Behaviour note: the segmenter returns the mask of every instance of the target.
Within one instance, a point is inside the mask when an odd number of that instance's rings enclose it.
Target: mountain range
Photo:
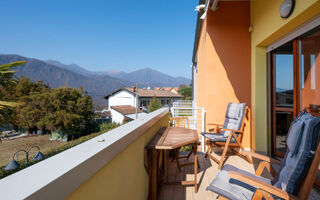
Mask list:
[[[24,76],[29,78],[34,81],[42,80],[45,83],[49,84],[51,87],[56,88],[60,86],[68,86],[78,88],[82,86],[92,97],[95,103],[99,103],[100,104],[104,102],[103,97],[108,94],[122,87],[135,85],[137,83],[139,87],[176,87],[182,84],[189,85],[192,80],[182,77],[173,77],[149,68],[142,69],[128,73],[116,70],[110,71],[95,72],[87,70],[75,64],[66,65],[54,60],[48,60],[44,61],[37,59],[25,57],[18,55],[12,55],[0,54],[0,65],[16,61],[26,60],[27,63],[17,68],[16,77]]]
[[[184,84],[189,85],[191,81],[192,80],[182,77],[173,77],[163,73],[157,71],[150,68],[146,68],[138,70],[128,73],[122,71],[116,70],[104,71],[92,72],[94,71],[89,71],[75,64],[66,65],[54,60],[48,60],[44,62],[66,69],[84,76],[93,75],[107,75],[115,78],[124,80],[128,80],[132,82],[137,83],[143,87],[148,87],[171,86],[179,86],[180,84]]]

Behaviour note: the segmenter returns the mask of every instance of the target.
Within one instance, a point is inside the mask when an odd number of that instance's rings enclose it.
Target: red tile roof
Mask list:
[[[136,108],[130,105],[123,105],[121,106],[111,106],[111,108],[115,110],[124,115],[132,114],[136,113]],[[138,113],[141,113],[144,112],[140,109],[138,109]]]
[[[138,88],[138,95],[141,97],[151,97],[155,96],[159,98],[159,97],[163,97],[178,98],[183,98],[183,96],[179,94],[176,94],[166,90],[158,90],[144,89]],[[125,88],[126,89],[132,92],[133,92],[133,88],[127,88],[129,87]]]
[[[178,93],[179,89],[178,87],[154,87],[154,90],[160,90],[171,91],[173,89],[177,91]]]

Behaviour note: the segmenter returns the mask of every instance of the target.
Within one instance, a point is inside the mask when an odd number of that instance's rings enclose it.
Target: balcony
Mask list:
[[[144,117],[128,123],[72,148],[0,180],[1,199],[94,199],[147,199],[148,191],[148,177],[144,165],[144,148],[159,129],[164,126],[168,126],[168,108],[163,108],[149,114]],[[217,164],[208,159],[204,158],[204,154],[199,152],[200,169],[198,171],[198,184],[199,190],[195,194],[193,186],[167,185],[162,185],[159,195],[159,199],[216,199],[217,195],[205,189],[218,173]],[[169,181],[193,180],[193,167],[189,166],[182,168],[182,172],[178,172],[175,163],[170,163],[169,168]],[[242,169],[252,172],[258,166],[249,164],[241,158],[234,156],[230,156],[226,163],[232,164]],[[319,199],[320,194],[314,189],[308,199]]]

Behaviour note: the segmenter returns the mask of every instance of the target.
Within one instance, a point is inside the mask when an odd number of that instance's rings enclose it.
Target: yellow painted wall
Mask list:
[[[287,19],[283,19],[280,17],[279,10],[282,0],[251,0],[251,23],[254,31],[251,34],[251,72],[252,106],[252,128],[254,141],[254,146],[257,151],[266,152],[268,147],[267,140],[268,136],[267,131],[267,66],[266,47],[274,42],[281,37],[287,34],[295,28],[301,25],[316,15],[320,14],[320,0],[296,0],[296,6],[291,16]]]
[[[208,10],[206,21],[204,21],[201,33],[197,57],[197,106],[206,108],[206,123],[214,123],[223,124],[225,117],[226,108],[229,102],[235,102],[248,103],[249,111],[245,120],[246,126],[244,136],[242,143],[244,147],[251,148],[251,93],[250,40],[250,34],[248,30],[250,25],[250,4],[248,1],[230,2],[222,2],[219,2],[219,9],[216,11]],[[207,130],[212,127],[206,126]]]
[[[144,148],[160,127],[168,125],[168,116],[166,115],[131,144],[122,152],[118,155],[70,195],[67,199],[71,200],[106,199],[114,200],[119,199],[126,199],[139,200],[147,198],[148,188],[148,177],[144,167]]]

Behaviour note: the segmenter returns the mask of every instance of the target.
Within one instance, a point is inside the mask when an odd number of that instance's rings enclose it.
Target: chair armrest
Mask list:
[[[222,127],[224,125],[213,123],[209,123],[206,125],[211,126],[215,126]]]
[[[265,161],[261,161],[258,166],[255,172],[255,175],[260,176],[261,176],[264,170],[265,169],[269,170],[268,171],[272,176],[273,177],[274,177],[276,176],[276,172],[273,167],[269,162]]]
[[[271,157],[266,156],[261,154],[258,154],[254,152],[246,151],[241,151],[241,153],[249,156],[257,158],[261,160],[269,162],[269,163],[273,163],[279,165],[281,164],[281,161],[273,158]]]
[[[237,133],[235,132],[242,133],[244,132],[242,131],[233,129],[229,129],[221,128],[222,131],[229,131],[234,132]]]
[[[209,133],[214,133],[212,134],[219,133],[220,133],[220,130],[223,125],[218,124],[214,123],[208,123],[207,126],[215,126],[215,127],[208,129]]]
[[[248,184],[255,187],[263,190],[269,193],[277,196],[284,199],[288,200],[294,198],[293,196],[286,192],[274,186],[268,184],[262,181],[249,176],[238,172],[230,171],[228,174],[229,178],[237,179],[238,180]]]
[[[207,131],[206,134],[219,134],[219,132],[210,132],[210,129],[208,133]]]

